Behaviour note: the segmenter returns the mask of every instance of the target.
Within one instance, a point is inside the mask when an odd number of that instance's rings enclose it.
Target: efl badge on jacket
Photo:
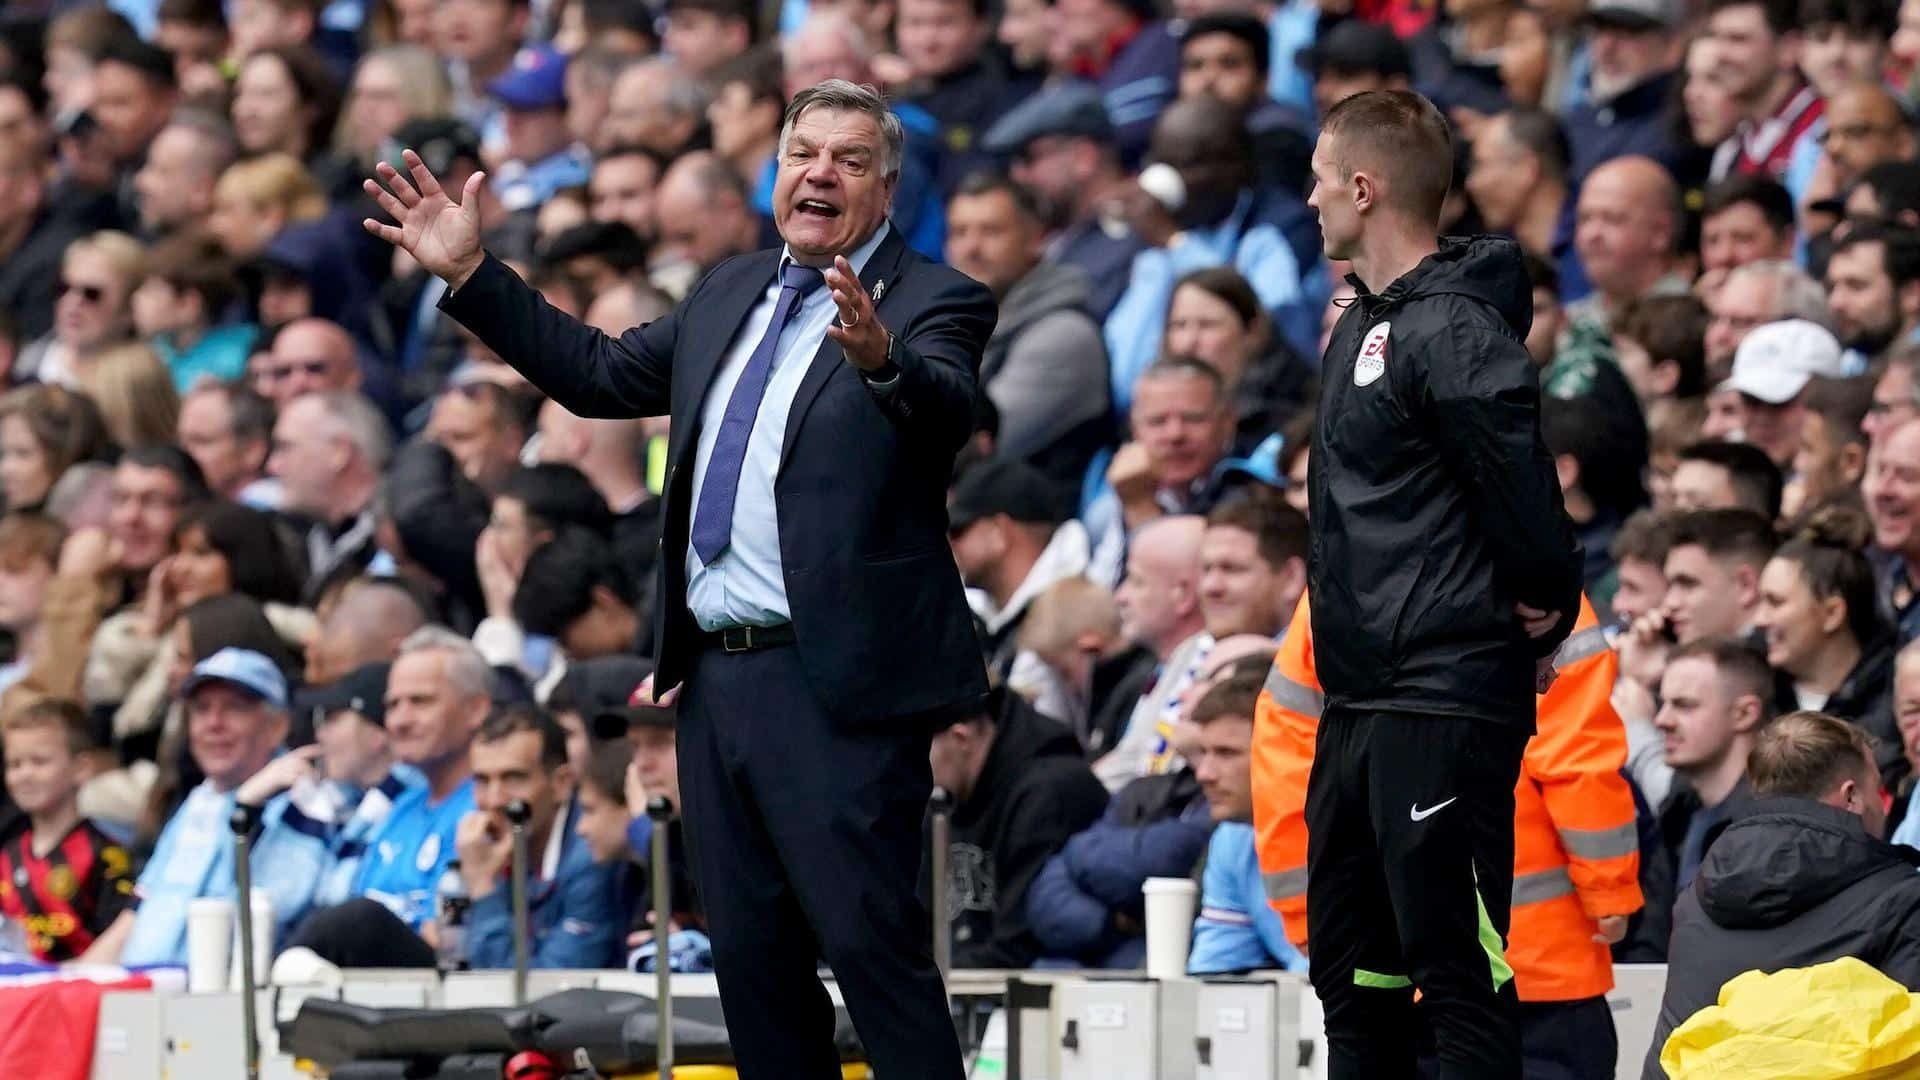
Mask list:
[[[1391,326],[1391,322],[1382,322],[1369,330],[1363,341],[1354,371],[1354,385],[1362,387],[1368,386],[1384,374]]]

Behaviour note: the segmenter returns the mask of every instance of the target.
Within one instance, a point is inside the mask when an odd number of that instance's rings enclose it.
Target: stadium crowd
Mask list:
[[[439,311],[447,286],[363,231],[373,165],[411,146],[453,191],[480,169],[488,245],[557,307],[613,334],[661,315],[719,262],[772,244],[771,189],[787,98],[828,77],[883,87],[908,135],[891,217],[912,245],[988,285],[1001,310],[980,374],[976,432],[952,483],[950,539],[997,689],[985,709],[933,737],[933,777],[954,798],[949,909],[956,965],[1137,967],[1147,877],[1196,877],[1194,972],[1304,966],[1304,793],[1318,703],[1305,605],[1310,447],[1322,346],[1356,288],[1324,255],[1309,198],[1316,115],[1361,90],[1416,88],[1453,123],[1454,158],[1404,164],[1452,176],[1445,231],[1509,236],[1523,254],[1532,318],[1513,325],[1540,369],[1542,434],[1585,549],[1588,610],[1563,653],[1519,787],[1511,963],[1532,1062],[1612,1076],[1611,961],[1670,962],[1666,1026],[1676,1026],[1737,972],[1856,955],[1920,989],[1920,398],[1920,162],[1910,81],[1920,57],[1920,0],[1108,0],[122,0],[21,2],[0,15],[0,678],[7,789],[0,889],[12,947],[49,961],[181,962],[189,902],[233,891],[224,825],[235,802],[261,807],[252,878],[272,895],[278,943],[338,964],[508,964],[507,803],[532,807],[537,966],[653,964],[647,801],[676,795],[672,694],[649,681],[666,423],[571,416]],[[699,895],[677,869],[672,964],[703,966]],[[463,943],[442,940],[439,901],[452,869],[472,904]]]

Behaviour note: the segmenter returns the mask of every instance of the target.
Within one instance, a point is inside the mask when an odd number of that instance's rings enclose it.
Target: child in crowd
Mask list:
[[[76,959],[131,903],[134,880],[128,851],[80,814],[77,793],[91,770],[86,758],[95,744],[84,712],[71,701],[48,700],[24,707],[7,719],[0,733],[4,754],[6,787],[27,821],[0,841],[0,914],[24,931],[26,947],[38,961],[53,963]]]

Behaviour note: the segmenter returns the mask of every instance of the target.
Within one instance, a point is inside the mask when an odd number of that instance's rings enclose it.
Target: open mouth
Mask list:
[[[796,206],[796,213],[825,220],[833,220],[842,214],[839,208],[818,200],[807,199],[799,202]]]

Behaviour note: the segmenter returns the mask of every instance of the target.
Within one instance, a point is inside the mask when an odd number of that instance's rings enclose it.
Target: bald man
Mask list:
[[[287,324],[275,337],[270,351],[255,356],[250,372],[253,389],[281,409],[303,394],[329,390],[358,390],[363,380],[356,347],[351,336],[337,324],[321,318],[302,318]]]
[[[1887,162],[1911,160],[1915,156],[1916,144],[1912,126],[1892,93],[1877,83],[1855,83],[1832,97],[1827,104],[1824,155],[1831,164],[1834,190],[1844,190],[1875,165]]]
[[[1196,514],[1162,517],[1138,528],[1129,545],[1125,573],[1115,594],[1123,632],[1130,641],[1149,650],[1160,661],[1159,678],[1136,706],[1114,749],[1094,763],[1095,774],[1113,791],[1148,771],[1158,740],[1156,722],[1161,712],[1171,709],[1198,672],[1211,645],[1199,601],[1200,551],[1206,520]]]
[[[305,682],[310,686],[325,686],[364,665],[394,660],[402,640],[427,623],[427,615],[412,594],[397,584],[361,578],[346,584],[325,614],[305,649]]]
[[[703,151],[684,155],[669,168],[656,191],[658,237],[653,256],[655,262],[677,259],[694,264],[702,275],[727,258],[756,250],[760,245],[761,221],[751,208],[751,194],[739,174],[714,153]]]
[[[657,290],[627,280],[598,292],[587,308],[584,319],[587,324],[614,337],[631,327],[644,325],[667,314],[671,309],[671,301]]]
[[[1688,283],[1674,271],[1674,252],[1681,221],[1679,190],[1665,168],[1648,157],[1630,156],[1612,160],[1593,170],[1581,190],[1577,205],[1575,247],[1594,291],[1590,297],[1568,308],[1570,317],[1595,319],[1605,325],[1627,302],[1650,295],[1685,294]]]

